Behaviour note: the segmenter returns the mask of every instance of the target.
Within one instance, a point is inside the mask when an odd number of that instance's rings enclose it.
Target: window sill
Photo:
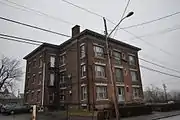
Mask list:
[[[85,76],[84,76],[79,79],[85,79],[87,77]]]
[[[66,65],[65,63],[61,65],[58,67],[62,67]]]
[[[87,101],[87,99],[82,99],[84,100],[80,100],[83,101]]]
[[[97,59],[101,59],[105,60],[106,58],[105,57],[95,56],[93,57]]]
[[[85,56],[81,56],[80,59],[86,58],[85,57]]]
[[[109,99],[98,99],[95,101],[103,101],[106,100],[104,101],[109,101]]]
[[[100,79],[107,79],[107,77],[95,76],[95,78]]]

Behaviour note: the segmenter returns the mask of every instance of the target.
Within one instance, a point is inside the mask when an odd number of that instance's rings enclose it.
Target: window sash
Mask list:
[[[81,88],[82,92],[81,90],[82,94],[82,98],[80,99],[85,100],[87,99],[87,86],[82,86]]]
[[[54,86],[55,76],[54,72],[53,74],[52,72],[50,75],[50,81],[49,85],[52,86]]]
[[[85,57],[85,46],[83,44],[80,48],[80,57]]]
[[[94,46],[94,52],[96,57],[104,57],[104,49],[103,48],[98,46]]]
[[[136,61],[134,56],[129,55],[129,64],[132,65],[136,65]]]
[[[123,81],[123,74],[122,69],[116,68],[115,71],[116,77],[116,81]]]
[[[60,56],[60,65],[66,64],[65,63],[65,55],[61,55],[63,56]]]
[[[131,71],[131,77],[132,81],[138,81],[137,72],[135,71]]]
[[[81,77],[87,76],[86,75],[86,65],[82,65],[81,68]]]
[[[107,99],[107,87],[105,86],[100,86],[96,87],[96,94],[97,100],[106,99]]]
[[[96,65],[95,68],[95,73],[96,77],[105,77],[105,67],[104,66],[100,66]]]
[[[56,57],[52,56],[50,58],[50,67],[55,67],[55,58]]]
[[[114,52],[114,56],[115,64],[119,64],[117,65],[121,64],[121,53],[119,52]]]

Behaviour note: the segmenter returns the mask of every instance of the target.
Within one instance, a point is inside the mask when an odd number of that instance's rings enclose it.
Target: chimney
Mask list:
[[[79,25],[75,25],[72,29],[72,37],[74,37],[80,33],[80,26]]]

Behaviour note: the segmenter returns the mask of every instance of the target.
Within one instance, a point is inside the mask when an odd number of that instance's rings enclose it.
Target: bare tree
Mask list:
[[[10,89],[12,90],[13,85],[14,87],[14,81],[16,80],[20,80],[20,78],[21,78],[23,74],[22,72],[22,68],[20,66],[20,61],[16,59],[12,59],[7,57],[2,57],[0,60],[0,90],[6,89]]]

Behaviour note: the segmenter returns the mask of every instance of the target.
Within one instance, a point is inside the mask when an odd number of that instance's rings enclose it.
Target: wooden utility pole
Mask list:
[[[163,83],[164,94],[165,96],[165,100],[167,103],[167,88],[166,84]]]
[[[112,65],[111,64],[110,52],[108,40],[108,34],[107,29],[106,20],[107,19],[103,18],[104,22],[105,32],[106,46],[106,51],[108,60],[107,69],[108,67],[108,72],[110,76],[110,79],[107,79],[111,81],[107,83],[109,84],[110,83],[112,84],[108,85],[112,88],[109,90],[112,90],[112,97],[113,101],[116,114],[116,120],[120,120],[119,109],[117,100],[116,87],[115,81],[113,79]]]

